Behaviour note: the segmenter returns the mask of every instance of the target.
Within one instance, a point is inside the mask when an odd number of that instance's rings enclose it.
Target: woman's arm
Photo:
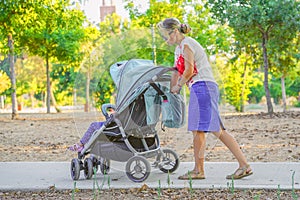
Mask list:
[[[194,65],[194,54],[190,48],[186,45],[185,44],[183,53],[184,59],[184,64],[185,68],[183,73],[179,81],[178,80],[178,72],[175,72],[173,73],[171,81],[171,92],[174,93],[179,93],[179,92],[181,88],[194,74],[193,75]],[[174,74],[176,73],[176,75]]]
[[[172,88],[177,85],[179,77],[179,75],[177,71],[173,71],[172,76],[171,74],[170,88]]]
[[[194,54],[190,48],[188,47],[190,46],[185,45],[184,48],[183,53],[184,57],[184,61],[185,69],[183,73],[182,77],[178,83],[179,86],[183,86],[194,74],[193,75],[194,65]]]

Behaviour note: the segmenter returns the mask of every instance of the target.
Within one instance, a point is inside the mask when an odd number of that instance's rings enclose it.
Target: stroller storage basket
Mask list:
[[[91,150],[91,153],[96,155],[100,155],[102,157],[113,160],[123,162],[127,161],[129,158],[133,156],[133,154],[125,143],[119,139],[119,141],[112,142],[108,141],[102,141],[104,140],[97,141]],[[143,152],[147,151],[144,146],[141,139],[130,136],[128,140],[134,149],[138,152]],[[151,137],[147,138],[144,138],[149,149],[150,150],[157,148],[156,142],[155,141],[155,137]]]

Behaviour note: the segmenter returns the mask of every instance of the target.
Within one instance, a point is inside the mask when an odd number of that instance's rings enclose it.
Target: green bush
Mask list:
[[[293,106],[296,107],[298,107],[299,109],[300,105],[300,101],[296,101],[298,102],[295,102]]]

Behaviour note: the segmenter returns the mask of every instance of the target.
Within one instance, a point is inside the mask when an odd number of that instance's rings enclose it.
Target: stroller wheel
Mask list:
[[[110,170],[110,160],[105,158],[101,158],[100,161],[100,169],[102,174],[107,174]]]
[[[84,162],[84,175],[86,179],[90,179],[92,177],[93,173],[93,160],[90,158],[86,158]]]
[[[73,180],[78,180],[80,176],[80,169],[81,161],[79,159],[75,158],[73,160],[72,158],[71,165],[71,176]]]
[[[127,161],[126,168],[126,173],[129,179],[135,182],[141,182],[147,179],[149,175],[151,170],[149,161],[145,158],[141,156],[133,156]]]
[[[159,154],[157,157],[157,162],[158,160],[159,164],[158,166],[161,171],[165,173],[171,173],[175,171],[178,168],[179,164],[179,159],[177,153],[170,149],[162,149],[163,154]]]
[[[91,158],[93,162],[93,174],[96,174],[98,170],[99,166],[98,165],[99,163],[97,159],[98,158],[92,157]]]

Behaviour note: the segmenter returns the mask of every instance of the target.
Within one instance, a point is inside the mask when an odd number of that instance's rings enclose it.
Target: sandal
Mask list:
[[[81,152],[83,150],[84,146],[77,143],[78,144],[75,144],[69,147],[68,149],[71,151],[77,152]]]
[[[241,179],[241,178],[249,176],[253,174],[252,169],[251,171],[250,165],[247,165],[241,168],[238,168],[234,173],[226,176],[226,179]]]
[[[198,172],[196,172],[193,170],[194,171],[189,171],[183,175],[179,176],[178,179],[183,180],[198,179],[205,179],[205,176],[203,172],[202,173]]]

